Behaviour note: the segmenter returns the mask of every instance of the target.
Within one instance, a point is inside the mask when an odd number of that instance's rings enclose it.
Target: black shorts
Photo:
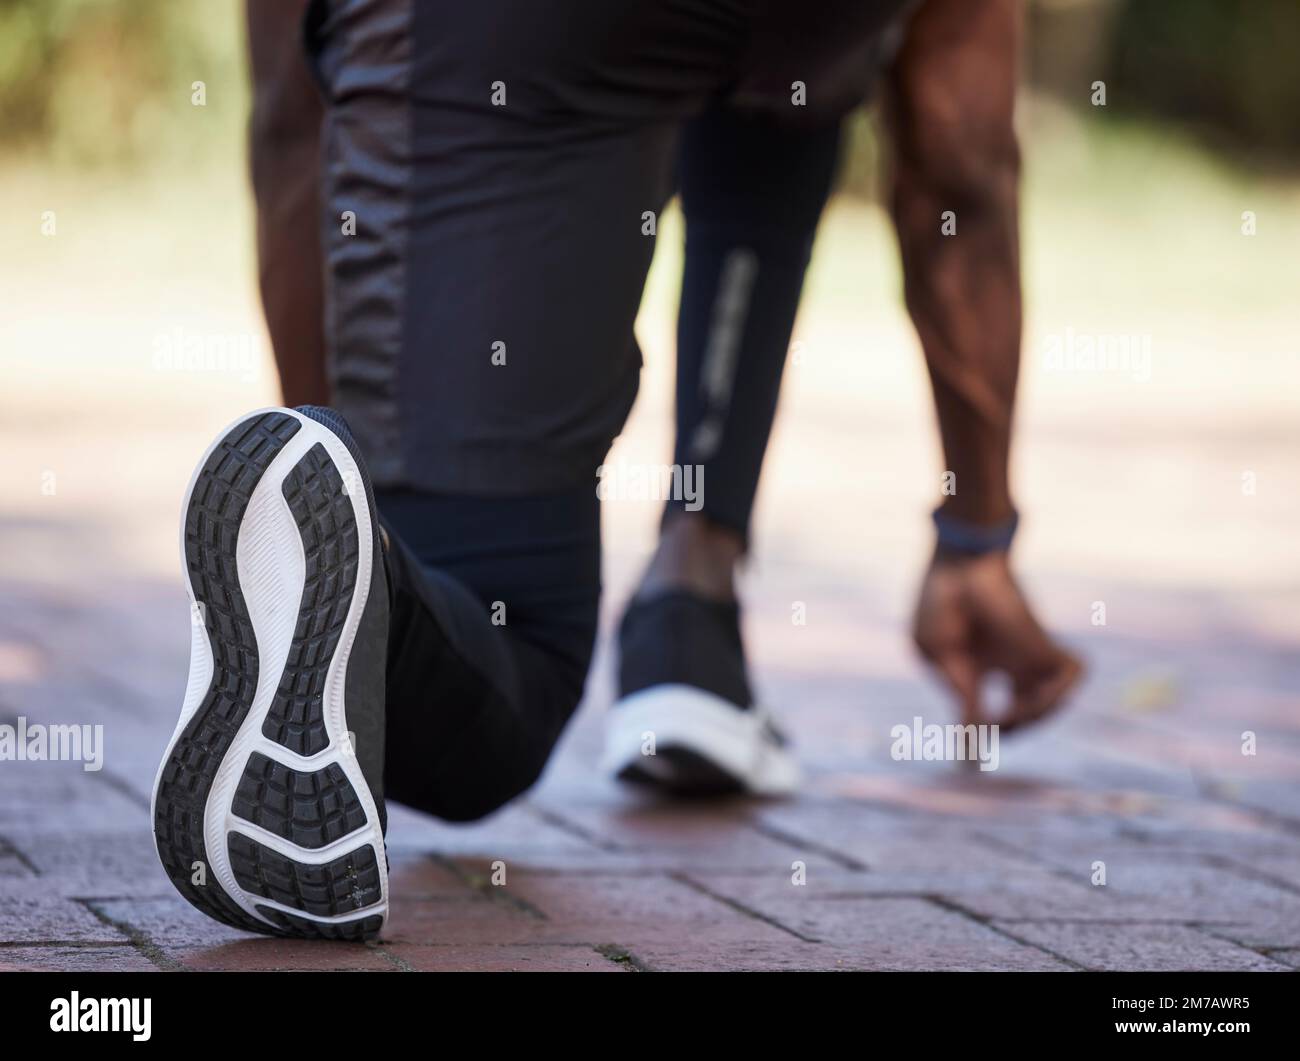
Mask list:
[[[678,130],[683,122],[720,97],[769,112],[776,121],[824,121],[850,110],[870,89],[887,27],[906,0],[380,0],[314,0],[306,24],[308,51],[327,101],[323,162],[328,344],[336,404],[353,427],[379,486],[476,495],[537,494],[591,484],[636,395],[641,358],[632,332],[660,213],[671,192]]]

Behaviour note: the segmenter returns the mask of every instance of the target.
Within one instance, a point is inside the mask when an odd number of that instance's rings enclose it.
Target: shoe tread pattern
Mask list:
[[[339,763],[331,763],[318,771],[298,771],[254,751],[249,759],[232,801],[232,814],[307,849],[321,848],[365,826],[368,820],[363,805]]]
[[[305,758],[318,754],[330,746],[323,713],[323,698],[329,667],[349,612],[359,566],[358,536],[352,504],[338,470],[322,444],[314,445],[285,479],[281,488],[302,536],[306,573],[298,618],[283,677],[263,725],[263,735]]]
[[[286,476],[281,489],[301,536],[306,574],[296,626],[282,679],[263,726],[263,735],[300,755],[311,756],[332,750],[323,715],[323,693],[352,601],[359,570],[359,537],[353,507],[339,471],[323,444],[315,444]],[[366,843],[325,864],[302,863],[239,833],[237,828],[228,835],[227,850],[237,884],[251,896],[260,896],[318,917],[336,917],[363,910],[359,918],[326,924],[257,903],[255,908],[282,932],[296,937],[358,941],[375,937],[384,923],[381,914],[364,912],[383,901],[382,876],[373,844]],[[337,759],[314,771],[299,771],[258,752],[251,754],[231,810],[308,850],[339,839],[369,824],[364,807]]]
[[[272,461],[302,425],[286,413],[268,412],[245,420],[230,430],[209,456],[194,483],[184,525],[184,554],[188,577],[204,623],[213,658],[213,671],[208,691],[176,741],[161,774],[155,798],[155,840],[163,867],[179,892],[196,907],[220,921],[246,930],[267,932],[269,927],[246,914],[211,875],[204,834],[204,812],[215,775],[251,706],[258,680],[258,647],[237,573],[237,540],[243,516],[256,485]]]
[[[324,864],[307,864],[293,860],[237,832],[232,832],[227,839],[231,867],[241,888],[248,892],[317,916],[334,917],[362,910],[379,902],[381,898],[380,873],[373,845],[366,844]]]

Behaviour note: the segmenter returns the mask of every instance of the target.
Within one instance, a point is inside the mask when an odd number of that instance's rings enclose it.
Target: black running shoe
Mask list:
[[[158,772],[152,801],[156,844],[164,869],[180,893],[203,912],[234,927],[273,935],[358,940],[378,935],[388,909],[383,796],[384,696],[389,596],[373,495],[360,454],[343,420],[326,408],[256,411],[221,433],[199,462],[185,497],[180,547],[191,603],[191,665],[181,716]]]
[[[786,741],[765,710],[755,704],[747,677],[737,604],[712,601],[682,590],[631,603],[620,625],[619,699],[607,715],[605,765],[618,778],[659,786],[681,795],[743,794],[782,795],[796,790],[800,771]]]

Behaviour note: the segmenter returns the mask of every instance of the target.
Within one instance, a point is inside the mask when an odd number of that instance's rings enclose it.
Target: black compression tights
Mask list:
[[[393,605],[389,648],[385,787],[390,798],[449,820],[470,820],[492,812],[535,782],[583,692],[595,637],[600,587],[599,515],[594,472],[590,485],[544,496],[485,498],[407,490],[377,490],[376,501],[389,534]],[[721,109],[696,120],[685,132],[679,171],[688,235],[679,335],[678,462],[705,465],[704,512],[719,522],[746,533],[812,238],[829,186],[838,143],[837,125],[797,130]]]
[[[539,776],[561,731],[581,697],[594,642],[600,587],[599,511],[594,485],[559,494],[520,498],[480,498],[377,490],[376,501],[389,536],[389,566],[394,589],[389,638],[385,788],[390,798],[449,820],[470,820],[488,814],[528,788]]]
[[[686,227],[686,255],[678,328],[675,463],[703,467],[702,513],[747,538],[750,517],[815,230],[827,197],[838,153],[840,122],[793,126],[719,106],[690,124],[684,134],[677,172]]]

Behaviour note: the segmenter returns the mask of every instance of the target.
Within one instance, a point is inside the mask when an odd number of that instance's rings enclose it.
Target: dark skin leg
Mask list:
[[[669,513],[662,528],[656,551],[643,576],[636,596],[650,598],[671,589],[685,589],[713,600],[730,601],[735,599],[735,573],[746,548],[742,535],[695,512],[674,511]]]
[[[909,22],[907,38],[883,86],[886,128],[896,158],[892,175],[893,215],[901,246],[909,308],[929,363],[942,435],[962,492],[948,506],[955,517],[994,525],[1009,517],[1011,509],[1006,470],[1018,359],[1021,310],[1016,222],[1018,154],[1010,119],[1016,90],[1018,14],[1014,0],[928,0]],[[668,588],[688,588],[703,595],[731,599],[735,569],[745,549],[741,536],[711,522],[704,513],[674,513],[667,522],[637,595],[644,597]],[[944,208],[958,211],[960,239],[940,236],[939,215]],[[989,85],[987,98],[963,96],[956,91],[969,82]],[[974,23],[982,23],[982,34],[963,47],[963,36]],[[719,562],[730,565],[723,573],[713,567]],[[967,7],[982,15],[972,20]]]
[[[329,404],[323,321],[323,268],[319,233],[320,132],[324,106],[302,55],[300,27],[307,0],[247,0],[246,10],[253,85],[253,106],[250,130],[252,181],[257,211],[257,237],[260,290],[285,405]]]
[[[1022,22],[1021,0],[928,0],[912,17],[905,42],[884,85],[884,110],[893,156],[891,206],[903,260],[907,304],[926,355],[948,470],[956,473],[957,493],[943,501],[952,518],[983,526],[1003,524],[1013,512],[1008,472],[1022,320],[1018,226],[1019,152],[1013,124]],[[997,719],[1006,733],[1044,718],[1059,706],[1083,673],[1080,662],[1057,646],[1038,621],[1013,578],[1005,552],[970,559],[937,551],[922,584],[914,629],[915,642],[957,700],[965,722],[991,722],[980,694],[982,679],[993,670],[1009,674],[1015,695],[1009,711]],[[638,594],[645,596],[667,587],[684,587],[714,598],[729,599],[734,595],[734,570],[745,550],[741,537],[698,514],[680,513],[668,521]],[[957,214],[957,235],[943,236],[939,220],[946,209]]]
[[[1021,334],[1018,198],[1020,159],[1013,123],[1023,16],[1021,0],[928,0],[916,13],[885,89],[885,111],[893,152],[891,205],[904,266],[907,305],[926,354],[947,468],[956,474],[957,493],[944,499],[943,510],[957,520],[984,526],[1003,524],[1013,514],[1008,469]],[[964,722],[1000,722],[1004,734],[1040,720],[1057,708],[1082,674],[1081,664],[1057,645],[1039,623],[1015,581],[1005,552],[965,558],[938,550],[924,578],[914,624],[914,640],[958,700]],[[1014,689],[1011,707],[999,717],[991,718],[981,697],[982,678],[994,671],[1006,672]],[[956,235],[943,235],[939,218],[947,210],[956,214]]]
[[[1012,125],[1021,16],[1019,0],[929,0],[916,14],[886,87],[886,110],[895,156],[893,210],[904,262],[907,298],[930,368],[948,469],[957,472],[958,493],[944,502],[952,516],[975,523],[999,523],[1011,510],[1007,471],[1020,336],[1020,287],[1016,221],[1019,160]],[[260,288],[286,404],[329,403],[322,313],[323,276],[319,237],[319,162],[322,103],[301,54],[299,30],[306,0],[246,0],[254,95],[250,134],[253,185],[257,209]],[[1081,666],[1044,632],[1015,583],[1004,553],[968,560],[937,553],[923,583],[913,632],[918,645],[953,691],[968,721],[988,721],[979,694],[980,679],[992,669],[1010,673],[1017,696],[1003,731],[1041,719],[1057,707],[1081,675]],[[687,587],[717,600],[734,597],[734,571],[745,551],[742,536],[695,513],[678,513],[668,520],[640,591]],[[940,238],[938,216],[946,208],[958,212],[958,236]]]

